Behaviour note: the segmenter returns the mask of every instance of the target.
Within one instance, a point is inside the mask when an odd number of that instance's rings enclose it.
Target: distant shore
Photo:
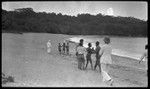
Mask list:
[[[24,32],[12,31],[8,31],[2,30],[2,33],[8,33],[17,34],[30,33],[41,33],[54,34],[62,34],[60,33],[54,33],[40,32]],[[130,37],[128,38],[133,37],[131,38],[138,37],[149,37],[147,36],[128,36],[116,35],[90,35],[92,36],[98,36],[103,37],[107,36],[114,37]],[[86,35],[76,34],[63,34],[61,35],[65,35],[78,36],[88,36],[91,34],[87,35],[89,34]]]

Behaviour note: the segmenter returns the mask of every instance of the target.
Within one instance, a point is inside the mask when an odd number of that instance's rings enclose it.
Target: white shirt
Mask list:
[[[47,43],[47,46],[48,48],[51,47],[51,44],[49,40]]]
[[[112,53],[112,49],[110,45],[109,44],[105,44],[101,49],[99,53],[101,56],[102,54],[100,61],[100,63],[111,64],[112,64],[111,53]]]
[[[78,46],[77,49],[78,54],[85,54],[86,52],[86,48],[82,46]]]

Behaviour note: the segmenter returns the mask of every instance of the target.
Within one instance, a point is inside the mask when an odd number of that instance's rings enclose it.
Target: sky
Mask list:
[[[148,18],[148,2],[140,1],[20,1],[12,2],[8,1],[10,2],[2,2],[2,9],[9,11],[11,11],[20,8],[34,8],[32,9],[36,12],[42,12],[53,13],[51,12],[59,13],[63,13],[61,14],[66,15],[77,16],[77,14],[86,13],[88,13],[92,15],[95,15],[100,13],[104,15],[110,15],[117,16],[130,17],[139,18],[137,19],[145,20],[145,22]]]

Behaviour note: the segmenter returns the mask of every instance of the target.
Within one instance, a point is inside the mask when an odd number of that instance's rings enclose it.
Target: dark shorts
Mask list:
[[[78,61],[81,62],[85,62],[84,55],[82,54],[78,54],[77,57]]]
[[[87,55],[86,58],[87,60],[91,60],[91,55]]]

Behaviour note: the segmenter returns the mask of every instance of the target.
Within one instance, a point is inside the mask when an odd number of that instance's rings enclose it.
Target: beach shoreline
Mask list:
[[[113,49],[112,50],[112,54],[114,55],[118,55],[118,56],[131,58],[136,60],[140,60],[140,56],[141,57],[145,50],[144,51],[145,47],[144,49],[145,45],[143,44],[147,44],[147,38],[127,38],[117,37],[119,38],[115,37],[111,37],[111,44]],[[70,42],[74,42],[75,43],[79,42],[80,39],[84,39],[85,40],[84,42],[84,46],[87,47],[89,46],[87,45],[89,42],[92,43],[92,47],[96,48],[95,47],[95,42],[98,41],[100,42],[100,46],[103,46],[104,42],[103,41],[103,36],[101,37],[100,35],[99,37],[95,36],[78,36],[70,38],[69,37]]]
[[[80,71],[77,69],[77,65],[74,48],[75,47],[74,43],[69,47],[73,48],[70,50],[72,55],[73,56],[66,56],[64,55],[60,56],[57,49],[57,46],[59,42],[63,42],[67,39],[72,37],[73,36],[58,34],[48,34],[32,33],[18,34],[20,35],[14,34],[10,34],[4,33],[6,34],[2,34],[2,72],[6,73],[6,74],[15,76],[15,80],[19,83],[9,83],[5,85],[1,85],[4,87],[10,87],[8,86],[15,87],[19,86],[26,87],[38,87],[36,86],[43,87],[41,86],[48,87],[60,87],[90,87],[88,86],[97,87],[110,87],[102,83],[99,72],[97,72],[89,70],[89,68],[85,71]],[[147,71],[143,69],[144,67],[144,61],[140,64],[138,64],[138,60],[132,59],[133,58],[121,57],[116,55],[112,55],[113,65],[110,66],[111,68],[110,72],[116,83],[115,87],[147,87],[148,84]],[[49,56],[46,52],[46,42],[49,40],[47,39],[51,39],[52,45],[52,52]],[[93,63],[94,61],[96,59],[93,59]],[[29,82],[24,82],[26,81],[31,81]],[[38,85],[34,84],[37,83]]]

